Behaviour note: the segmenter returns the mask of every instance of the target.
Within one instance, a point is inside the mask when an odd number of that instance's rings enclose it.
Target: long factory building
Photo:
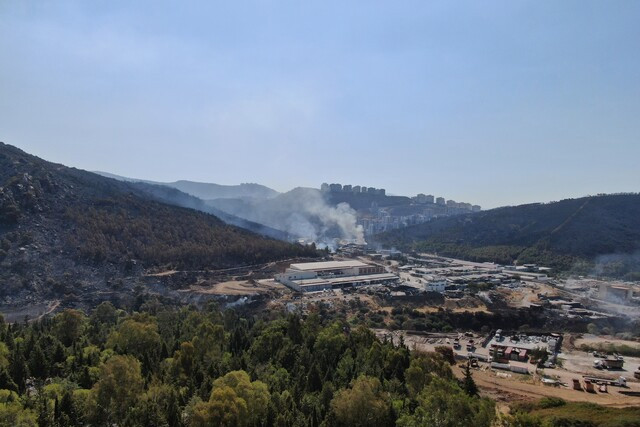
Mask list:
[[[277,281],[299,292],[311,292],[353,286],[395,283],[399,278],[394,274],[386,272],[383,266],[369,264],[355,260],[335,261],[300,263],[293,264],[283,273],[275,276]]]

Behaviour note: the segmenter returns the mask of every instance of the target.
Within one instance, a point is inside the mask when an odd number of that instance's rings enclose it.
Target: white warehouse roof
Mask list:
[[[302,271],[312,271],[329,270],[350,268],[359,267],[366,267],[370,266],[370,265],[360,261],[352,260],[346,261],[333,261],[319,262],[301,263],[291,264],[289,268]]]

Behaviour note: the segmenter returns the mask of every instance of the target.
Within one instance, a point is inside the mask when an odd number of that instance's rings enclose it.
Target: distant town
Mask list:
[[[442,217],[477,212],[481,212],[481,206],[452,200],[420,193],[411,198],[387,196],[385,189],[355,185],[335,183],[323,183],[319,189],[324,193],[339,195],[352,194],[356,197],[366,195],[372,199],[368,206],[357,209],[357,224],[363,228],[365,236],[369,236],[383,232],[428,222],[432,219]]]

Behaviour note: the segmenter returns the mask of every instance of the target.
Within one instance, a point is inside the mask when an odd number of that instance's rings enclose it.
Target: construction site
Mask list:
[[[398,343],[402,342],[414,351],[433,352],[438,347],[447,347],[453,351],[458,364],[463,367],[468,363],[472,365],[474,379],[483,392],[506,405],[515,401],[527,401],[544,397],[558,397],[570,401],[586,401],[606,406],[621,407],[640,405],[640,357],[626,357],[581,351],[574,346],[574,335],[549,334],[541,335],[511,334],[500,332],[487,335],[472,333],[419,333],[407,331],[392,331],[379,328],[376,333],[380,339],[391,339]],[[619,361],[611,366],[599,367],[597,362],[604,359]],[[453,369],[457,376],[462,376],[462,369]],[[539,356],[545,354],[546,361],[541,363]],[[635,344],[640,351],[640,343]]]

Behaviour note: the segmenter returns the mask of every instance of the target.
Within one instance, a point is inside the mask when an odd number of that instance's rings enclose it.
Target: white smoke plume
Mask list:
[[[214,200],[210,202],[214,206],[229,213],[284,231],[298,238],[308,239],[317,243],[332,246],[335,239],[344,239],[360,244],[365,244],[363,228],[357,225],[356,211],[345,203],[341,203],[334,207],[326,202],[320,190],[308,188],[297,188],[289,192],[267,200],[245,200],[241,202],[236,201]]]
[[[628,276],[633,277],[635,281],[640,272],[640,250],[638,250],[633,253],[615,253],[597,256],[594,265],[591,275],[598,276],[605,276],[621,278]]]

